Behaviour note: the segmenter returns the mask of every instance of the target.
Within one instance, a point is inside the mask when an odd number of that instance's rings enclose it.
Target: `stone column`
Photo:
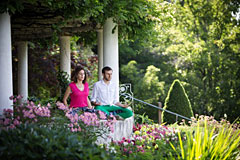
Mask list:
[[[110,18],[106,20],[106,21],[103,28],[103,66],[108,66],[112,68],[113,70],[113,77],[112,81],[118,85],[118,89],[119,87],[119,58],[118,39],[118,28],[111,18]]]
[[[102,79],[102,75],[103,61],[103,30],[101,29],[99,30],[98,31],[98,78],[99,80]]]
[[[68,73],[69,76],[71,76],[71,55],[70,42],[70,38],[72,37],[68,36],[61,36],[60,39],[60,70]]]
[[[0,75],[0,115],[2,115],[3,111],[3,109],[8,108],[12,109],[13,108],[12,106],[13,102],[8,98],[13,95],[13,90],[12,71],[12,60],[11,41],[11,32],[10,15],[7,13],[3,13],[1,14],[0,15]]]
[[[22,101],[27,100],[28,96],[28,43],[25,41],[21,42],[19,42],[17,43],[18,61],[18,94],[23,96],[23,97]]]

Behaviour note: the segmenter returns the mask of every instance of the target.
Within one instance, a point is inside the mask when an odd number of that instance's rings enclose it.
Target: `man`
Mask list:
[[[116,85],[111,81],[112,77],[113,70],[109,67],[107,66],[102,69],[102,71],[103,79],[95,83],[94,86],[91,98],[92,104],[96,106],[95,108],[96,110],[100,110],[104,112],[108,115],[109,115],[109,112],[114,112],[118,114],[120,116],[125,119],[132,116],[133,114],[131,110],[127,109],[129,105],[125,104],[121,104],[118,100],[118,89]]]

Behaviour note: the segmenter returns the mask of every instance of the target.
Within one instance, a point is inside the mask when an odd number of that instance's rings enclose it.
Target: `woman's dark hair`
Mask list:
[[[85,77],[83,81],[83,85],[87,80],[87,74],[85,70],[84,70],[85,69],[79,66],[78,65],[72,73],[72,77],[71,75],[72,82],[73,80],[76,84],[77,83],[77,79],[78,73],[82,70],[84,71]]]

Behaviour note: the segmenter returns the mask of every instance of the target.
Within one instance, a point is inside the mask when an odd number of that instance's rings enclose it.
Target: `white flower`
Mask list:
[[[124,147],[125,146],[129,144],[126,142],[123,143]]]

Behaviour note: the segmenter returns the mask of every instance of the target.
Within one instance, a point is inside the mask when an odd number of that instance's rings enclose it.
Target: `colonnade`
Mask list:
[[[11,25],[10,16],[7,12],[0,15],[0,115],[2,115],[4,109],[8,108],[12,108],[12,102],[9,98],[13,93],[13,87],[12,64],[12,53],[11,30]],[[111,18],[106,20],[103,29],[98,30],[98,56],[99,60],[98,64],[99,72],[99,79],[101,79],[101,69],[105,66],[110,66],[113,70],[113,82],[119,85],[119,63],[118,56],[119,58],[118,43],[118,28]],[[18,94],[22,95],[24,100],[26,100],[28,96],[28,41],[17,42],[18,62]],[[67,72],[70,77],[71,71],[71,59],[70,36],[60,36],[60,69],[65,72]],[[111,31],[115,28],[113,32]]]

